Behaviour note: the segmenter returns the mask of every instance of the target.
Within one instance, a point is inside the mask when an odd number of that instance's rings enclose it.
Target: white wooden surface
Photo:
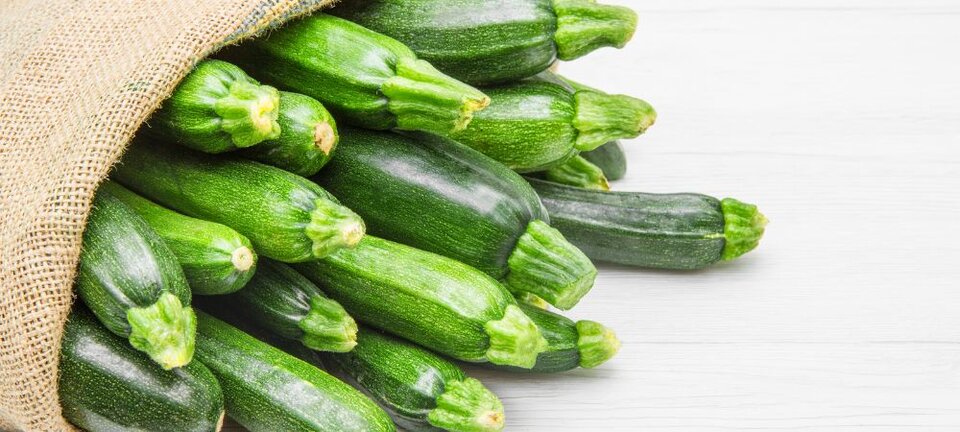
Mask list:
[[[622,51],[606,50],[560,67],[570,77],[648,99],[660,112],[658,124],[645,136],[629,145],[630,173],[615,189],[661,192],[693,191],[757,202],[772,222],[760,248],[742,260],[695,273],[650,271],[604,266],[594,291],[569,316],[600,321],[616,329],[624,345],[619,356],[600,368],[553,376],[517,376],[470,369],[504,399],[511,431],[729,431],[733,430],[874,431],[960,431],[960,31],[960,0],[734,0],[619,0],[641,12],[641,26],[632,45]]]

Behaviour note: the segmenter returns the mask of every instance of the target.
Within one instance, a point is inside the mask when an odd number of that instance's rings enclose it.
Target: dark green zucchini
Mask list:
[[[280,87],[316,98],[344,122],[371,129],[423,130],[443,134],[466,127],[475,111],[483,109],[490,100],[481,92],[442,73],[425,61],[419,60],[411,50],[400,42],[340,18],[320,13],[315,13],[226,52],[224,56],[248,68],[256,77]]]
[[[238,310],[243,317],[280,336],[297,341],[312,349],[322,351],[348,352],[356,345],[357,323],[337,302],[328,298],[311,282],[291,268],[281,263],[264,259],[254,277],[244,289],[225,298],[223,302]]]
[[[244,149],[240,154],[248,158],[281,168],[298,175],[307,177],[317,173],[331,158],[338,142],[338,135],[335,120],[320,102],[308,96],[289,92],[280,92],[278,121],[282,132],[278,138],[264,141],[258,145]]]
[[[247,334],[203,312],[198,312],[197,356],[220,381],[228,414],[251,432],[347,431],[370,432],[396,430],[389,416],[374,403],[356,390],[319,369]]]
[[[529,179],[549,211],[553,224],[590,257],[597,260],[642,267],[673,269],[697,269],[706,267],[723,260],[732,260],[755,248],[763,234],[767,219],[758,211],[756,206],[728,198],[721,200],[698,194],[654,194],[631,192],[597,192]]]
[[[210,432],[219,431],[223,418],[223,396],[218,382],[208,369],[198,362],[170,371],[165,371],[147,357],[129,346],[123,339],[112,334],[104,327],[81,305],[76,305],[65,326],[59,365],[58,390],[64,417],[75,425],[90,431],[156,431]]]
[[[605,176],[609,180],[617,180],[621,179],[625,176],[627,168],[627,161],[623,146],[619,141],[611,141],[591,151],[583,152],[580,155],[585,159],[600,168]]]
[[[114,182],[106,182],[100,187],[123,202],[145,220],[171,250],[176,257],[187,279],[193,294],[208,295],[226,294],[239,290],[249,281],[256,268],[257,257],[248,239],[227,226],[186,216],[165,208],[150,201]]]
[[[370,396],[389,412],[397,424],[405,430],[413,432],[443,430],[459,432],[494,432],[502,430],[504,425],[504,413],[501,401],[479,381],[469,377],[455,364],[421,347],[372,329],[364,328],[359,331],[357,348],[348,353],[323,355],[323,363]]]
[[[479,153],[449,140],[422,134],[410,136],[350,129],[342,131],[339,154],[315,179],[368,221],[372,234],[458,260],[503,281],[512,292],[533,292],[561,308],[571,308],[592,286],[597,270],[587,258],[547,224],[546,216],[535,193],[521,177]]]
[[[259,84],[238,67],[225,61],[215,60],[202,60],[195,68],[178,86],[173,93],[153,115],[148,122],[145,131],[168,141],[208,153],[220,153],[256,145],[265,140],[278,138],[281,132],[278,120],[279,93],[275,88]]]
[[[466,265],[454,260],[368,235],[353,249],[344,249],[322,260],[298,264],[295,268],[323,288],[326,293],[343,305],[353,317],[363,323],[400,336],[439,352],[464,361],[506,364],[522,367],[533,367],[538,353],[546,349],[546,344],[533,323],[521,312],[512,296],[492,278]]]
[[[193,356],[196,327],[195,314],[190,306],[191,290],[174,254],[145,221],[126,205],[107,191],[98,191],[83,235],[82,250],[76,283],[77,294],[108,329],[116,334],[127,338],[133,347],[146,353],[166,370],[189,364]]]
[[[528,317],[535,322],[549,344],[549,348],[538,356],[536,364],[531,370],[498,365],[498,368],[525,372],[550,373],[563,372],[578,368],[591,368],[601,365],[613,357],[620,350],[620,342],[612,330],[594,321],[583,320],[575,322],[563,316],[532,305],[521,303],[520,307]]]
[[[533,173],[532,176],[556,183],[587,189],[609,191],[610,187],[604,172],[597,166],[580,156],[575,156],[563,164],[540,173]]]
[[[612,95],[596,91],[571,91],[569,86],[538,76],[521,82],[483,89],[491,99],[490,107],[476,114],[469,128],[447,135],[455,140],[469,146],[519,172],[543,171],[562,164],[582,151],[592,150],[612,140],[637,137],[653,124],[657,114],[649,104],[639,99],[623,95]]]
[[[454,77],[470,83],[485,84],[512,81],[534,75],[548,68],[556,59],[573,60],[599,48],[610,46],[621,48],[630,40],[636,27],[637,15],[627,7],[601,5],[591,0],[357,0],[342,3],[330,12],[404,42],[422,58]]]
[[[320,187],[306,179],[277,168],[246,160],[226,157],[215,157],[141,141],[130,146],[120,164],[115,168],[114,178],[122,184],[154,201],[191,216],[224,224],[236,230],[251,240],[258,254],[284,262],[304,261],[323,257],[340,248],[355,245],[363,235],[365,228],[359,216],[338,203],[336,199]]]

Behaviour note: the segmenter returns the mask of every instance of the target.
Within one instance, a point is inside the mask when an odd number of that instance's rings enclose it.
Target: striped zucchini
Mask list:
[[[193,71],[181,82],[159,110],[155,112],[148,122],[145,131],[168,141],[208,153],[220,153],[253,146],[265,140],[277,138],[281,133],[278,118],[279,94],[275,88],[259,84],[237,66],[221,60],[203,60],[197,64]]]
[[[140,141],[131,146],[114,172],[114,178],[120,183],[154,201],[191,216],[224,224],[248,237],[260,255],[284,262],[304,261],[323,257],[340,248],[354,246],[364,234],[365,228],[359,216],[337,202],[335,198],[313,182],[280,169],[251,161],[226,157],[215,157]]]
[[[203,312],[198,312],[197,354],[200,361],[210,369],[220,382],[227,410],[231,417],[251,432],[350,431],[363,432],[394,431],[395,427],[386,413],[355,389],[315,367],[249,335]]]
[[[296,269],[323,288],[328,295],[342,304],[352,316],[361,322],[408,339],[433,350],[464,361],[514,365],[528,368],[534,365],[538,353],[546,349],[546,343],[533,323],[522,312],[509,292],[488,276],[458,261],[367,235],[356,248],[342,250],[322,260],[297,264]]]
[[[112,334],[82,305],[76,305],[69,317],[63,335],[59,365],[58,390],[64,417],[76,426],[92,431],[149,431],[218,432],[224,416],[223,397],[218,381],[199,361],[169,372],[164,370],[121,338]]]
[[[501,401],[479,381],[468,377],[457,365],[421,347],[372,329],[364,328],[359,331],[357,348],[348,353],[323,355],[323,363],[369,395],[388,411],[399,426],[408,431],[430,431],[438,429],[459,432],[494,432],[502,430],[504,425],[504,413]]]
[[[194,294],[207,295],[227,294],[239,290],[249,281],[256,268],[257,257],[248,239],[227,226],[186,216],[165,208],[150,201],[125,188],[117,183],[108,181],[100,187],[120,200],[142,217],[163,240],[175,255]]]
[[[368,221],[373,234],[460,261],[504,282],[508,289],[516,293],[533,292],[564,310],[573,307],[592,287],[597,271],[589,259],[551,228],[537,196],[521,177],[479,153],[449,140],[421,135],[406,137],[394,134],[349,129],[344,131],[338,157],[315,179]]]
[[[116,334],[127,338],[133,347],[146,353],[166,370],[186,365],[193,357],[196,321],[191,303],[191,291],[174,254],[163,241],[140,216],[107,191],[98,191],[83,237],[82,250],[76,284],[77,294],[108,329]]]
[[[278,121],[282,131],[278,138],[265,141],[255,146],[243,149],[240,154],[245,157],[284,169],[295,174],[306,177],[316,174],[331,158],[339,139],[335,121],[322,104],[315,99],[298,93],[280,92]]]
[[[590,257],[597,260],[642,267],[689,270],[703,268],[721,261],[734,259],[754,249],[763,235],[767,219],[758,211],[756,206],[728,198],[721,200],[698,194],[653,194],[633,192],[602,192],[585,190],[533,179],[529,179],[549,211],[553,224]]]
[[[573,60],[599,48],[611,46],[621,48],[630,40],[636,27],[637,16],[630,8],[597,4],[595,0],[360,0],[341,3],[331,12],[404,42],[420,56],[452,76],[469,83],[484,84],[511,81],[531,76],[548,68],[556,59]]]
[[[285,89],[308,95],[319,100],[341,120],[349,124],[374,129],[421,130],[443,134],[466,127],[475,111],[483,109],[490,101],[483,93],[440,72],[427,62],[419,59],[409,48],[396,40],[337,17],[320,13],[315,13],[224,53],[225,57],[247,67],[256,77]]]

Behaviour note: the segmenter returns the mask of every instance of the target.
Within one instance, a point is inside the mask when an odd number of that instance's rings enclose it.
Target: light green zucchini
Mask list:
[[[332,157],[339,139],[335,120],[320,102],[308,96],[289,92],[280,92],[278,121],[281,128],[280,136],[242,150],[242,156],[281,168],[298,175],[308,177],[317,173]]]

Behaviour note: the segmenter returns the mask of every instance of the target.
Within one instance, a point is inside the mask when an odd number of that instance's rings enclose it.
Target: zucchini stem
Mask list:
[[[576,328],[578,335],[578,339],[577,344],[580,357],[579,364],[581,368],[592,368],[601,365],[613,357],[620,349],[621,343],[612,330],[596,322],[587,320],[583,320],[576,323]]]
[[[412,58],[400,58],[396,66],[396,75],[387,80],[381,87],[381,91],[388,99],[388,108],[396,117],[396,128],[402,130],[420,130],[444,135],[465,129],[472,119],[474,112],[484,109],[490,102],[490,98],[476,89],[444,74],[425,61]]]
[[[553,8],[557,18],[557,28],[554,38],[558,52],[558,59],[566,61],[573,60],[602,47],[611,47],[622,48],[631,40],[636,29],[638,19],[637,15],[632,9],[625,7],[599,4],[594,0],[553,0]]]
[[[595,267],[586,255],[572,244],[567,241],[561,233],[540,220],[535,220],[530,223],[508,259],[509,272],[504,280],[505,286],[515,294],[527,292],[535,294],[559,309],[567,310],[575,306],[584,295],[592,288],[597,272]]]
[[[305,332],[301,342],[307,347],[317,351],[336,352],[350,352],[357,344],[357,323],[344,309],[340,304],[331,299],[318,296],[312,296],[309,301],[310,309],[306,315],[299,323],[299,327]]]
[[[256,257],[253,251],[249,248],[245,246],[241,246],[234,250],[231,255],[231,262],[236,270],[240,272],[246,272],[256,263]]]
[[[722,253],[722,260],[732,260],[743,255],[757,247],[764,233],[768,220],[758,209],[756,205],[744,203],[732,198],[726,198],[721,201],[721,207],[724,217],[724,232],[725,244]]]
[[[336,131],[330,123],[326,121],[318,122],[314,127],[314,146],[325,155],[330,155],[337,142],[337,138]]]
[[[534,294],[527,292],[515,293],[515,297],[519,303],[524,304],[548,311],[550,305],[545,300]]]
[[[548,343],[532,320],[524,314],[517,305],[511,304],[506,307],[504,315],[502,319],[485,323],[484,327],[490,341],[490,345],[486,352],[485,358],[492,363],[500,365],[507,365],[530,369],[536,364],[537,356],[549,347]]]
[[[657,115],[653,107],[643,100],[625,95],[611,95],[596,91],[577,91],[575,95],[576,113],[573,123],[578,132],[575,147],[581,151],[590,151],[608,142],[620,139],[628,139],[637,137],[655,123]]]
[[[562,165],[550,169],[544,172],[544,178],[550,181],[557,183],[586,189],[606,191],[610,191],[610,185],[602,169],[592,163],[583,157],[578,155],[572,158]]]
[[[133,347],[148,354],[153,360],[166,370],[187,365],[193,358],[195,344],[196,326],[196,317],[192,308],[188,306],[183,306],[179,298],[172,293],[164,292],[154,304],[146,307],[132,308],[127,311],[127,319],[131,329],[129,340]]]
[[[461,381],[452,381],[447,383],[443,393],[437,398],[437,407],[428,413],[428,423],[440,429],[456,432],[498,432],[504,428],[504,410],[501,401],[478,380],[471,378],[467,378]]]
[[[365,226],[361,218],[355,213],[346,207],[328,199],[316,199],[315,207],[311,214],[311,220],[305,230],[307,237],[313,241],[312,252],[314,258],[323,258],[343,248],[352,248],[365,236]]]
[[[230,84],[227,95],[217,100],[214,109],[217,115],[221,117],[221,128],[230,135],[234,145],[239,148],[251,147],[265,140],[275,139],[280,136],[281,130],[278,120],[279,112],[279,93],[275,88],[243,80],[238,80]]]

